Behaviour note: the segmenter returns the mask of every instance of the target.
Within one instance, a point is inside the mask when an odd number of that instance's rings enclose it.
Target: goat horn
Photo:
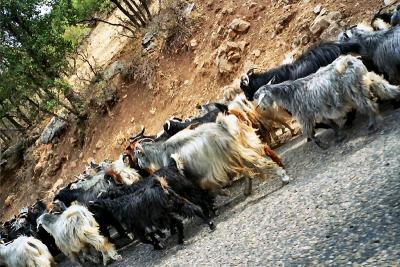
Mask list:
[[[133,137],[129,138],[129,140],[131,143],[135,142],[140,138],[144,136],[145,128],[146,127],[143,127],[140,133]]]
[[[255,69],[258,69],[256,67],[252,67],[254,68],[250,68],[247,72],[247,75],[252,75],[253,74]]]

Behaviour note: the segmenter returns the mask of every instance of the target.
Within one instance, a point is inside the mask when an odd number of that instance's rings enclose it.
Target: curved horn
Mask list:
[[[258,69],[254,67],[252,68],[250,68],[247,72],[246,74],[249,76],[253,74],[255,69]]]
[[[137,141],[141,138],[144,137],[145,127],[143,127],[140,133],[133,137],[129,138],[129,141],[132,143]]]

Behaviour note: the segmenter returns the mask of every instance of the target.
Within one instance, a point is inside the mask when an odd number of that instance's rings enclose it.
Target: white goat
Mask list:
[[[47,247],[39,240],[32,237],[22,236],[5,245],[0,243],[0,265],[4,264],[8,267],[46,267],[55,266],[54,260]]]
[[[77,204],[73,204],[61,214],[43,214],[37,219],[38,225],[42,225],[44,229],[54,237],[56,244],[63,253],[73,261],[81,263],[88,259],[94,262],[98,263],[91,253],[93,248],[94,250],[102,252],[103,264],[106,265],[109,258],[116,260],[122,259],[120,255],[117,252],[113,244],[109,243],[108,240],[99,233],[99,227],[92,214],[86,207]]]

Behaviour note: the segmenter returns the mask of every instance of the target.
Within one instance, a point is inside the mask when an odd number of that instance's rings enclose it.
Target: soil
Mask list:
[[[380,8],[381,1],[357,1],[353,0],[339,1],[273,0],[265,1],[259,0],[251,1],[239,0],[231,1],[211,0],[205,1],[195,0],[195,9],[193,13],[196,23],[191,37],[186,39],[186,47],[177,51],[156,50],[149,58],[156,63],[156,72],[153,83],[143,84],[133,79],[129,82],[120,75],[115,76],[110,83],[111,87],[116,88],[119,100],[109,115],[93,111],[86,126],[85,142],[82,148],[71,144],[71,138],[75,138],[76,126],[69,127],[56,145],[40,145],[28,151],[27,159],[45,157],[51,150],[54,156],[47,163],[52,164],[57,160],[61,162],[59,167],[53,175],[35,177],[32,172],[38,160],[27,160],[20,169],[10,173],[3,173],[0,185],[0,219],[5,220],[18,213],[19,209],[28,205],[38,198],[50,199],[58,187],[71,181],[84,170],[84,166],[88,159],[93,158],[97,162],[107,159],[116,159],[124,148],[125,143],[120,141],[137,132],[143,124],[148,134],[157,133],[166,119],[172,116],[185,117],[196,114],[195,105],[222,98],[222,87],[229,84],[251,65],[263,69],[280,64],[287,53],[293,50],[293,42],[304,34],[316,16],[312,10],[318,4],[330,11],[340,11],[344,17],[342,21],[348,26],[371,18],[373,13]],[[131,52],[141,48],[140,40],[123,37],[111,25],[98,24],[84,45],[90,57],[94,57],[99,66],[104,66],[118,60],[133,61],[137,53]],[[248,32],[237,36],[234,41],[244,40],[248,43],[234,71],[230,74],[220,75],[214,62],[216,48],[210,42],[211,33],[217,31],[221,26],[225,29],[234,18],[241,18],[250,22],[251,26]],[[274,37],[275,27],[281,20],[285,21],[281,32]],[[16,195],[9,208],[2,204],[9,195]],[[319,41],[316,37],[311,36],[311,43],[297,47],[301,50],[312,43]],[[193,38],[199,44],[193,48],[189,45]],[[204,61],[203,67],[195,66],[194,61]],[[257,49],[262,52],[258,58],[252,52]],[[87,72],[87,66],[81,66],[81,73]],[[95,149],[100,140],[103,144],[101,148]],[[108,20],[115,20],[116,14],[112,14]],[[71,81],[76,81],[76,77],[71,77]]]

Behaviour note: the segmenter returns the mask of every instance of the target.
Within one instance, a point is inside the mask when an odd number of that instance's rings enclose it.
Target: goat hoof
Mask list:
[[[379,129],[380,128],[375,125],[371,125],[369,126],[368,127],[368,134],[370,135],[376,133]]]
[[[154,249],[157,250],[162,250],[166,248],[160,243],[161,244],[158,244],[154,245]]]
[[[343,142],[345,140],[345,136],[343,135],[344,136],[340,136],[336,137],[335,141],[337,144]]]
[[[326,143],[320,141],[316,141],[317,146],[324,150],[328,149],[329,147],[330,146]]]
[[[286,174],[283,178],[282,176],[281,182],[282,180],[282,184],[283,186],[289,184],[290,183],[290,179]]]
[[[215,224],[213,222],[209,222],[208,224],[211,231],[214,231],[216,228]]]

